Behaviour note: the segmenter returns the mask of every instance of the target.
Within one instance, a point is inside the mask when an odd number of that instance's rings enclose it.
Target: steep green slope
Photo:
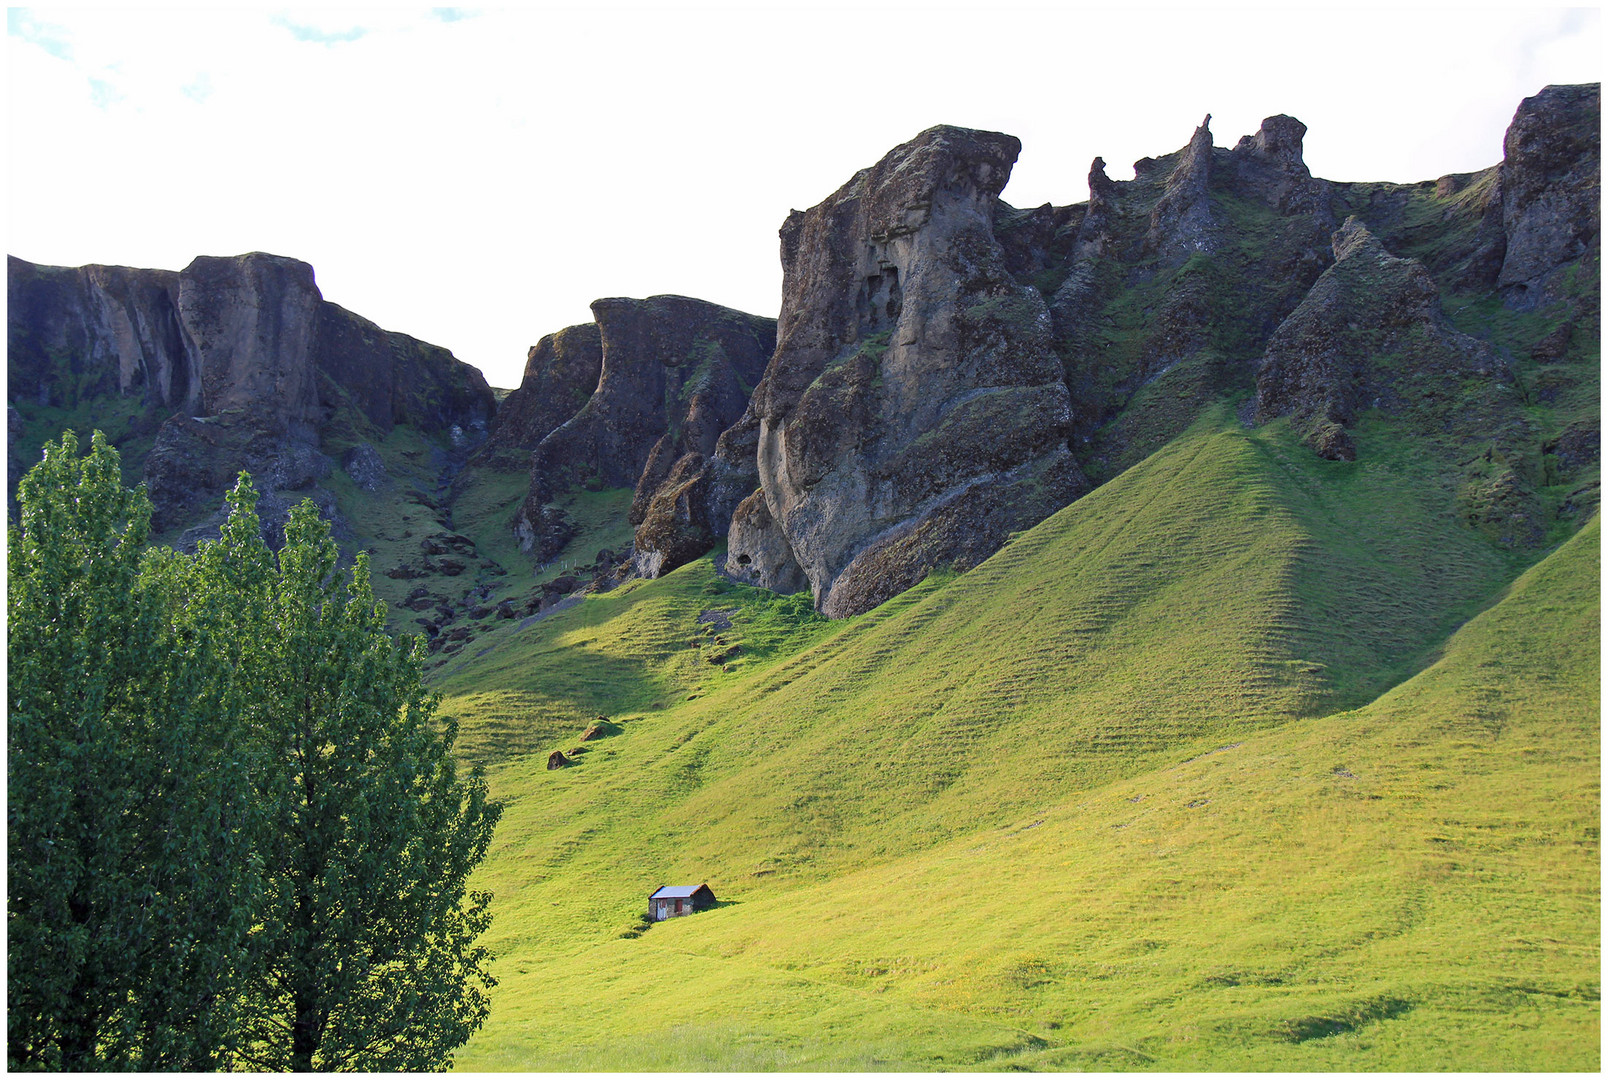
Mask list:
[[[1452,639],[1438,663],[1361,711],[1301,722],[1073,797],[1039,814],[902,859],[791,892],[750,897],[721,910],[567,955],[520,957],[534,994],[511,995],[463,1063],[480,1067],[766,1068],[947,1067],[1213,1069],[1593,1069],[1599,1066],[1597,576],[1600,531],[1595,523]],[[562,1048],[520,1037],[554,1025],[567,1030]],[[554,1019],[593,1015],[596,1025],[555,1025]]]
[[[1462,713],[1456,651],[1383,701],[1342,719],[1309,719],[1362,703],[1413,672],[1517,571],[1509,558],[1452,519],[1450,492],[1382,426],[1360,430],[1361,463],[1316,462],[1278,425],[1246,433],[1222,410],[1128,473],[1030,531],[966,576],[927,583],[859,619],[826,625],[800,604],[718,582],[706,562],[495,634],[440,684],[477,758],[571,747],[589,717],[607,712],[621,727],[560,773],[527,756],[496,768],[493,785],[511,803],[480,883],[496,891],[501,978],[492,1020],[459,1059],[471,1068],[954,1067],[1025,1053],[1024,1065],[1318,1067],[1351,1044],[1326,1038],[1385,1017],[1473,1016],[1447,1044],[1472,1065],[1492,1038],[1483,991],[1437,991],[1425,972],[1476,971],[1492,986],[1490,927],[1469,926],[1443,955],[1421,915],[1446,901],[1414,851],[1372,862],[1385,838],[1399,854],[1417,822],[1489,808],[1492,791],[1444,806],[1381,725],[1387,703],[1420,686],[1419,728]],[[1595,943],[1594,840],[1566,822],[1596,821],[1578,791],[1595,780],[1594,753],[1546,789],[1528,778],[1505,822],[1532,813],[1579,842],[1557,868],[1579,893],[1554,936],[1568,995],[1594,987]],[[731,903],[720,911],[641,932],[644,895],[661,882],[703,880]],[[1553,712],[1573,712],[1571,754],[1596,740],[1594,686],[1580,686],[1578,657],[1554,675]],[[1378,940],[1390,967],[1371,982],[1338,963],[1342,943]],[[1596,643],[1594,624],[1531,626],[1564,659]],[[1426,773],[1468,756],[1457,737],[1422,735],[1414,746]],[[1401,1045],[1380,1043],[1356,1067],[1410,1067]],[[1481,693],[1524,700],[1528,668],[1504,674]],[[1567,996],[1539,1024],[1547,1039],[1571,1025]],[[1490,1051],[1547,1068],[1514,1036]],[[1331,762],[1343,725],[1370,736]],[[728,611],[733,627],[715,634],[698,616]],[[1543,749],[1534,768],[1557,767],[1561,745]]]

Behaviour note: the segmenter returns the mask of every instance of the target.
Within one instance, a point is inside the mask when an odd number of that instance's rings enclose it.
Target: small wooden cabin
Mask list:
[[[648,903],[648,919],[655,922],[708,909],[715,905],[716,897],[706,883],[695,886],[662,886],[650,895]]]

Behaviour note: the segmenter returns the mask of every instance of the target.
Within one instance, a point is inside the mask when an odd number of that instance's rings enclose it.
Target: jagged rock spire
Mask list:
[[[1182,263],[1193,254],[1210,250],[1212,224],[1208,196],[1212,167],[1213,142],[1209,126],[1211,117],[1208,113],[1187,144],[1179,153],[1177,162],[1165,183],[1165,192],[1153,208],[1144,244],[1145,253],[1155,253],[1164,265]]]

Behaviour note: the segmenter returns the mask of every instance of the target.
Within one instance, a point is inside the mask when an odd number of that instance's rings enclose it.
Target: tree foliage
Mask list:
[[[442,1067],[487,1015],[486,951],[473,942],[489,924],[488,894],[465,896],[467,875],[483,857],[500,812],[479,775],[460,780],[451,753],[456,727],[434,722],[436,700],[422,685],[423,650],[417,638],[396,642],[385,630],[383,607],[373,597],[366,554],[359,554],[346,586],[336,586],[337,549],[312,504],[304,503],[290,514],[284,547],[261,595],[268,633],[241,635],[239,671],[251,673],[248,722],[261,733],[268,763],[261,804],[268,820],[263,849],[268,872],[262,977],[244,1054],[253,1067],[280,1070],[416,1070]],[[261,561],[253,492],[238,488],[226,543],[242,550],[223,554],[232,565]]]
[[[452,753],[455,727],[434,718],[436,701],[423,687],[420,643],[392,639],[370,587],[366,555],[345,576],[337,572],[338,551],[310,502],[293,512],[278,556],[263,543],[248,477],[235,488],[221,537],[188,557],[165,549],[145,553],[150,504],[120,487],[117,455],[98,433],[86,459],[69,432],[19,487],[20,524],[11,534],[9,729],[8,1060],[13,1067],[419,1070],[443,1067],[487,1015],[488,954],[474,942],[489,924],[488,895],[467,892],[467,876],[484,855],[500,813],[479,773],[460,777]]]
[[[211,1068],[222,1062],[235,1022],[241,962],[258,892],[258,873],[248,839],[254,831],[247,758],[238,752],[236,724],[221,706],[220,681],[205,647],[173,617],[184,569],[172,556],[142,556],[151,508],[142,493],[122,490],[117,455],[98,432],[86,458],[70,432],[19,485],[20,520],[9,536],[8,647],[8,1062],[65,1071],[89,1068]]]

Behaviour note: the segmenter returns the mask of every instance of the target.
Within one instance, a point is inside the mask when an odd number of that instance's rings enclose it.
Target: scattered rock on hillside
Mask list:
[[[735,609],[711,609],[700,612],[696,620],[697,624],[701,625],[718,632],[732,629],[731,615],[735,613]]]
[[[569,766],[574,763],[566,757],[562,751],[555,750],[550,754],[547,765],[549,771],[563,768]]]
[[[531,553],[538,562],[546,562],[563,550],[575,534],[575,527],[564,510],[557,506],[540,502],[535,496],[528,496],[517,513],[513,525],[513,533],[522,550]]]
[[[606,737],[618,733],[620,728],[607,717],[600,715],[587,727],[580,737],[582,743]]]
[[[1355,443],[1345,429],[1338,423],[1327,419],[1318,423],[1309,437],[1308,442],[1319,456],[1329,460],[1350,462],[1356,460],[1356,450]]]
[[[359,488],[368,492],[375,492],[384,487],[388,480],[388,472],[383,459],[373,446],[367,443],[360,443],[347,451],[341,458],[341,467]]]

